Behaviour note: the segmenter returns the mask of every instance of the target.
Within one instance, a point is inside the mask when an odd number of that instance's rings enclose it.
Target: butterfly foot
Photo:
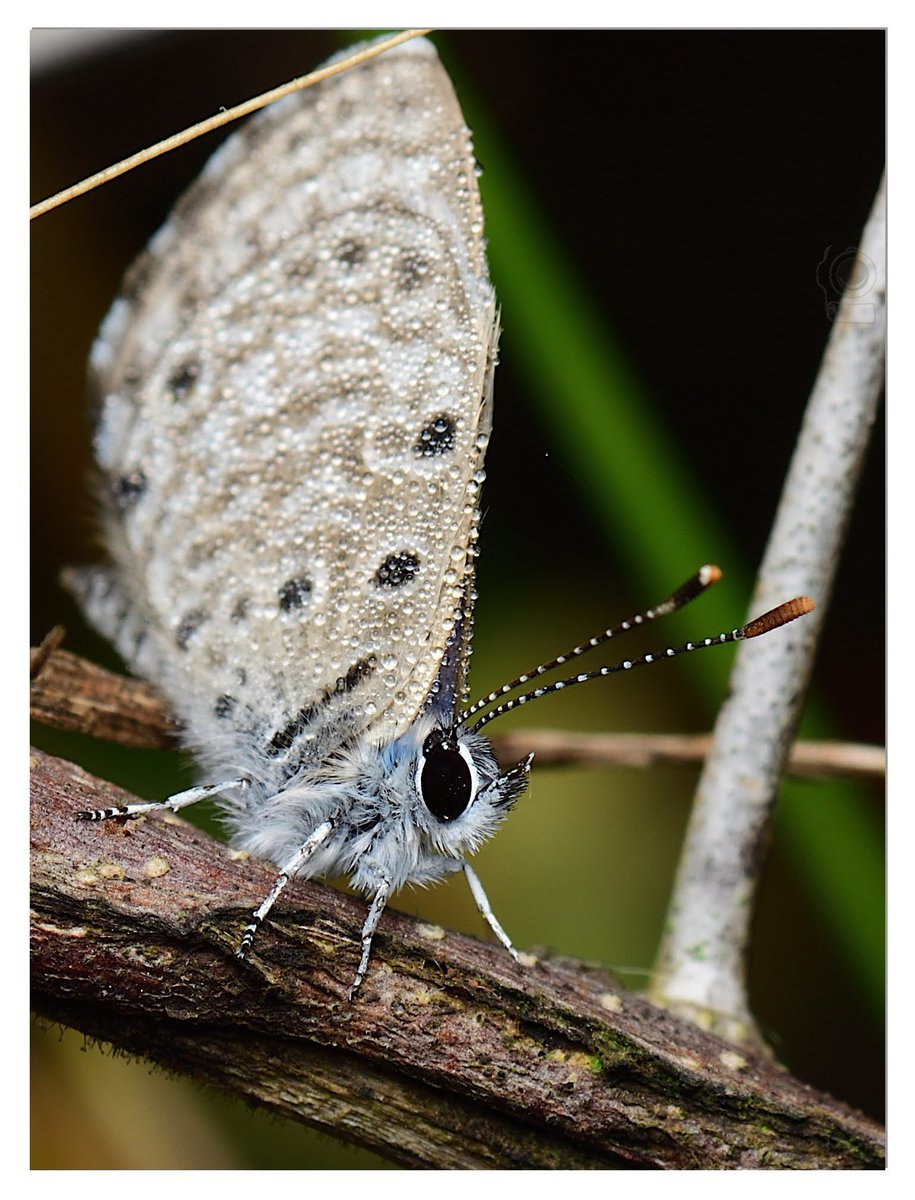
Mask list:
[[[347,998],[349,1002],[353,1002],[355,1000],[361,986],[362,980],[360,979],[355,979],[347,994]]]
[[[235,957],[241,961],[245,961],[253,944],[259,923],[253,922],[247,926],[242,938],[235,952]]]
[[[139,814],[132,813],[127,806],[115,806],[105,809],[80,810],[75,815],[75,820],[95,822],[119,818],[123,820],[131,819]]]

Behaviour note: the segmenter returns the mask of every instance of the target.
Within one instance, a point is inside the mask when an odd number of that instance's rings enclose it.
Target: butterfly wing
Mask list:
[[[482,214],[469,135],[450,82],[429,42],[417,40],[265,110],[222,146],[132,270],[92,352],[92,383],[101,407],[95,443],[107,502],[108,541],[115,568],[84,573],[79,584],[89,618],[114,641],[130,666],[158,683],[188,727],[190,744],[208,749],[243,738],[295,763],[318,761],[348,736],[367,731],[381,743],[405,731],[442,679],[446,696],[461,690],[469,640],[470,596],[483,459],[489,428],[498,316],[484,256]]]

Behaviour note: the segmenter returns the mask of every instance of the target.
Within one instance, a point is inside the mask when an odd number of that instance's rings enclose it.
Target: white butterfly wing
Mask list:
[[[108,503],[108,538],[115,569],[82,574],[83,601],[91,620],[116,643],[129,665],[158,684],[187,724],[190,744],[208,749],[243,736],[276,755],[314,762],[351,734],[367,730],[381,742],[404,732],[428,698],[459,613],[465,655],[483,457],[490,426],[497,315],[484,255],[482,216],[470,138],[448,77],[429,42],[413,42],[260,113],[220,149],[132,270],[92,352],[93,384],[101,406],[96,442]]]

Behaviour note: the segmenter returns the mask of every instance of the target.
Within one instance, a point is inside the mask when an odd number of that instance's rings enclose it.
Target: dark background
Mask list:
[[[856,245],[884,163],[884,38],[881,32],[463,31],[435,38],[458,88],[484,170],[484,200],[511,156],[524,183],[521,205],[540,212],[565,264],[557,292],[572,278],[585,290],[598,334],[621,347],[644,396],[646,428],[671,439],[742,556],[746,571],[759,559],[806,400],[830,329],[825,299],[838,300],[846,250]],[[488,229],[504,311],[494,439],[489,457],[473,690],[481,692],[650,601],[624,541],[593,508],[588,482],[532,392],[523,330],[514,320],[498,240],[517,232],[502,218]],[[95,556],[84,378],[88,347],[124,270],[216,145],[217,134],[42,219],[32,231],[33,640],[63,620],[70,647],[112,663],[108,650],[84,629],[55,581],[61,565]],[[478,861],[495,909],[519,945],[543,945],[633,971],[624,978],[640,987],[657,944],[695,774],[671,769],[655,772],[539,771],[530,796]],[[316,66],[342,44],[331,32],[148,34],[44,69],[32,80],[33,201],[171,132]],[[883,1106],[883,1025],[835,926],[806,885],[803,847],[785,845],[777,832],[761,895],[751,974],[753,1007],[789,1068],[878,1117]],[[158,1095],[171,1165],[375,1165],[373,1159],[252,1117],[242,1110],[137,1071],[94,1083],[91,1072],[126,1069],[94,1052],[74,1061],[72,1042],[37,1034],[33,1094],[46,1110],[34,1126],[36,1166],[157,1166],[163,1145],[109,1136],[88,1097],[117,1087],[147,1112]],[[838,738],[883,742],[883,430],[877,428],[813,683]],[[683,731],[708,729],[713,716],[691,690],[689,675],[672,668],[572,692],[512,721],[577,728]],[[44,743],[152,798],[181,785],[175,756],[138,756],[43,734]],[[470,901],[453,887],[398,896],[397,906],[483,936]],[[882,796],[861,787],[855,799],[878,836]],[[827,785],[810,785],[800,802],[830,808]],[[669,586],[699,565],[672,553]],[[544,241],[514,247],[521,260],[546,256]],[[167,1120],[177,1112],[188,1135],[179,1147]],[[652,503],[649,482],[622,526]],[[732,624],[740,620],[749,596],[734,590]],[[693,629],[707,634],[698,606]]]

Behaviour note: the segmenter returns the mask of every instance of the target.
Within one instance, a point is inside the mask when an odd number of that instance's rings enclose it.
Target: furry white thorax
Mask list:
[[[457,741],[470,754],[477,777],[475,790],[465,811],[447,823],[432,814],[417,790],[417,772],[424,740],[438,726],[434,716],[421,716],[400,739],[381,747],[367,736],[360,737],[321,766],[303,769],[274,793],[254,776],[248,789],[222,801],[233,845],[279,864],[286,863],[325,819],[333,822],[333,833],[302,869],[304,877],[349,876],[351,885],[367,895],[374,893],[386,878],[394,891],[407,883],[427,885],[457,871],[464,855],[473,853],[494,833],[522,788],[511,775],[501,776],[487,739],[477,735],[461,734]]]

